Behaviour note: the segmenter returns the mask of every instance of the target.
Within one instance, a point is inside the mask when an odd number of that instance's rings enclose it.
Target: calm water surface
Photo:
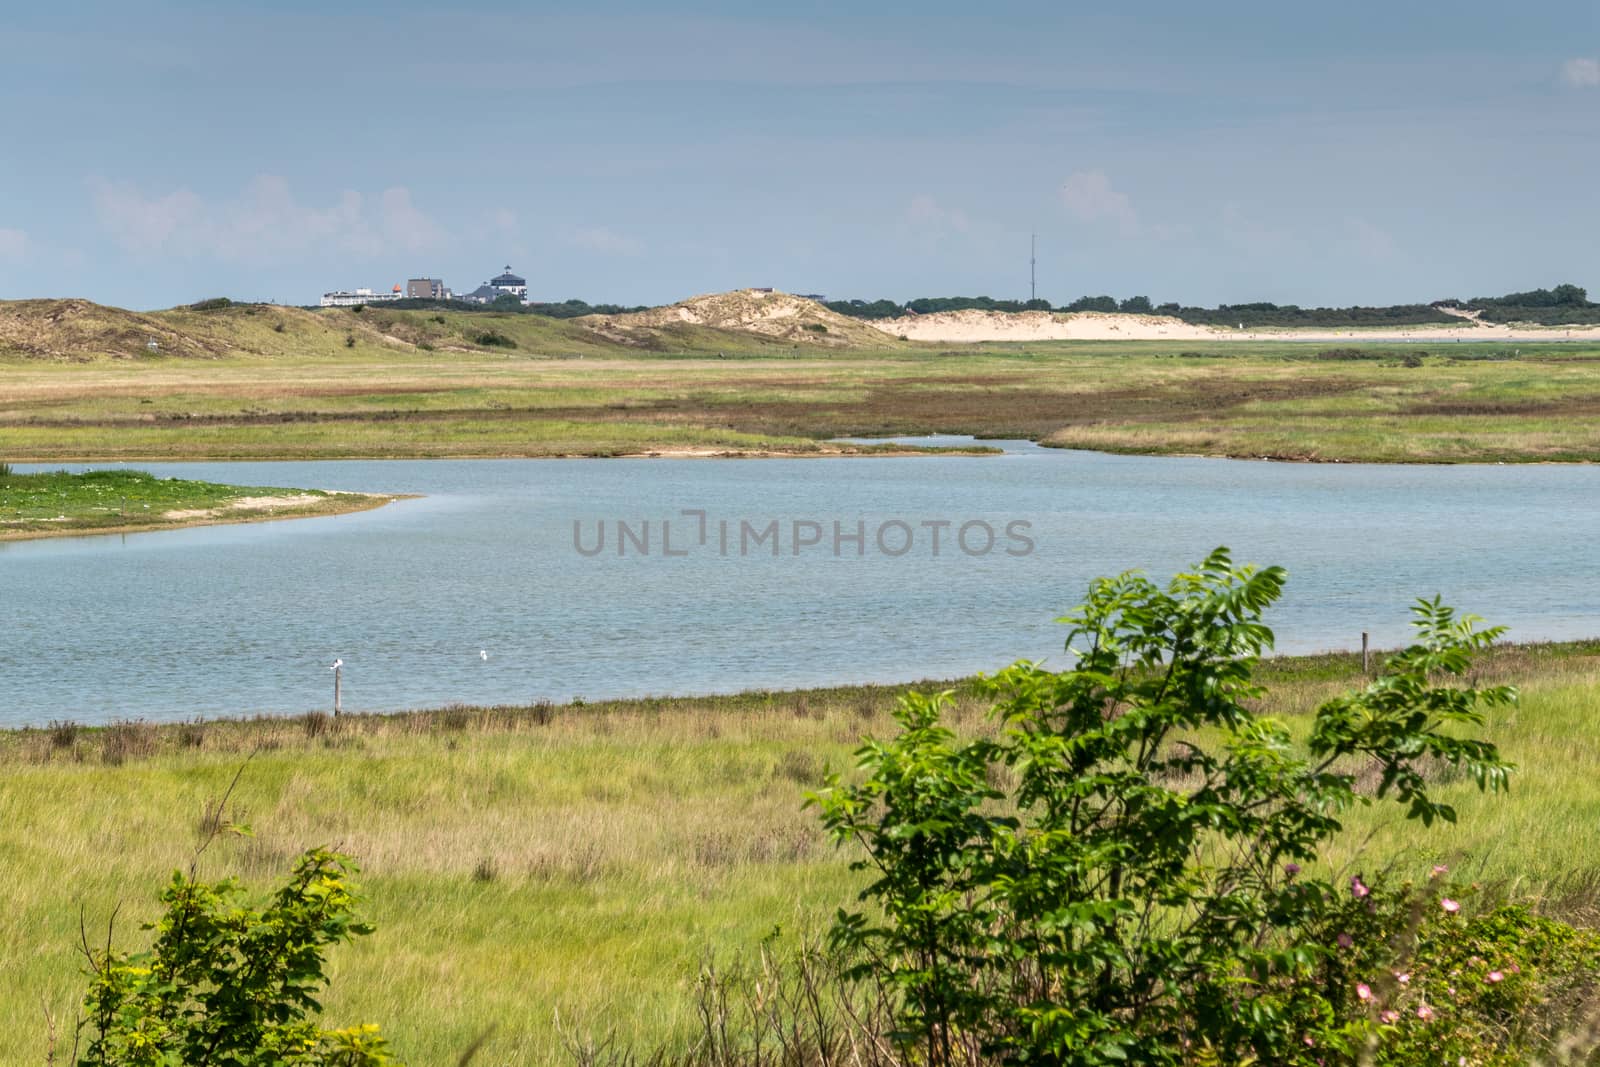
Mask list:
[[[1532,640],[1600,635],[1600,468],[1576,466],[1417,467],[1271,464],[1183,458],[1119,457],[1006,443],[1003,457],[801,460],[538,460],[139,464],[158,474],[238,483],[426,494],[355,516],[0,545],[0,724],[293,712],[329,706],[332,659],[344,658],[347,709],[686,693],[955,676],[1031,656],[1062,661],[1056,617],[1075,604],[1092,576],[1137,566],[1163,577],[1225,542],[1239,559],[1287,566],[1290,590],[1273,620],[1284,651],[1352,647],[1366,628],[1380,644],[1403,640],[1410,600],[1437,593]],[[999,535],[991,553],[972,557],[953,543],[956,526],[984,521]],[[766,543],[740,554],[739,521],[759,530],[779,519],[780,555]],[[639,536],[650,521],[649,554],[615,552],[618,519]],[[1005,524],[1026,521],[1033,552],[1009,556]],[[822,542],[793,553],[793,522],[816,522]],[[848,540],[833,554],[833,522],[847,535],[866,524],[864,555]],[[605,522],[606,550],[590,558],[574,550],[574,521],[588,550]],[[923,522],[949,521],[936,556]],[[675,557],[661,555],[661,520],[671,520]],[[719,551],[719,522],[729,522],[729,553]],[[683,509],[706,512],[706,544],[698,543],[699,519]],[[983,548],[982,527],[972,526],[967,547]]]

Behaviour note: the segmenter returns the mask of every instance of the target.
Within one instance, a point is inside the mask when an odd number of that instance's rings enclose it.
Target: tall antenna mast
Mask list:
[[[1030,303],[1037,299],[1036,292],[1036,235],[1030,233]]]

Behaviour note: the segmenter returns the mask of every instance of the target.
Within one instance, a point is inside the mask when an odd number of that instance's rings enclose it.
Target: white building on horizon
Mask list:
[[[527,303],[527,283],[525,279],[512,273],[508,264],[502,273],[470,293],[464,294],[459,299],[484,304],[488,304],[503,296],[510,295],[515,297],[523,303]]]
[[[321,307],[336,307],[355,306],[399,300],[403,296],[401,285],[395,284],[390,292],[378,292],[368,288],[360,288],[348,291],[338,290],[323,293],[320,302]]]

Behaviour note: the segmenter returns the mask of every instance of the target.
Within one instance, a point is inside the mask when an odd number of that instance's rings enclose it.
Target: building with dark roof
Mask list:
[[[463,295],[459,298],[468,301],[487,304],[503,296],[510,295],[525,303],[527,302],[527,286],[526,279],[511,272],[511,268],[508,264],[502,273],[471,292]]]
[[[488,284],[496,289],[522,297],[526,297],[527,289],[527,284],[525,279],[512,273],[508,264],[502,274],[491,279]]]

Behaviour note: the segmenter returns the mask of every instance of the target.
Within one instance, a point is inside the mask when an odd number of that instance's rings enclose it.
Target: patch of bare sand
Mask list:
[[[619,455],[615,458],[778,458],[903,457],[935,455],[985,455],[996,451],[979,443],[970,450],[950,449],[938,452],[915,448],[876,448],[847,445],[821,445],[815,449],[803,451],[790,451],[767,449],[720,448],[700,446],[667,446]]]
[[[216,517],[231,511],[263,511],[305,506],[330,499],[329,496],[313,494],[297,494],[288,496],[269,496],[236,498],[223,507],[204,509],[177,509],[164,512],[162,516],[166,520],[183,521]]]
[[[1212,339],[1230,335],[1232,331],[1211,327],[1191,325],[1167,316],[1081,312],[1063,313],[1042,311],[998,312],[973,309],[908,316],[871,323],[881,332],[915,341],[952,342],[1072,340],[1107,340]]]
[[[1484,323],[1472,314],[1461,314],[1461,325],[1410,326],[1387,329],[1279,328],[1243,329],[1189,324],[1170,316],[1090,312],[1001,312],[976,309],[916,315],[877,321],[870,324],[883,333],[916,341],[950,343],[1071,340],[1311,341],[1315,342],[1408,341],[1448,342],[1461,341],[1521,341],[1600,340],[1600,326],[1568,327]]]

